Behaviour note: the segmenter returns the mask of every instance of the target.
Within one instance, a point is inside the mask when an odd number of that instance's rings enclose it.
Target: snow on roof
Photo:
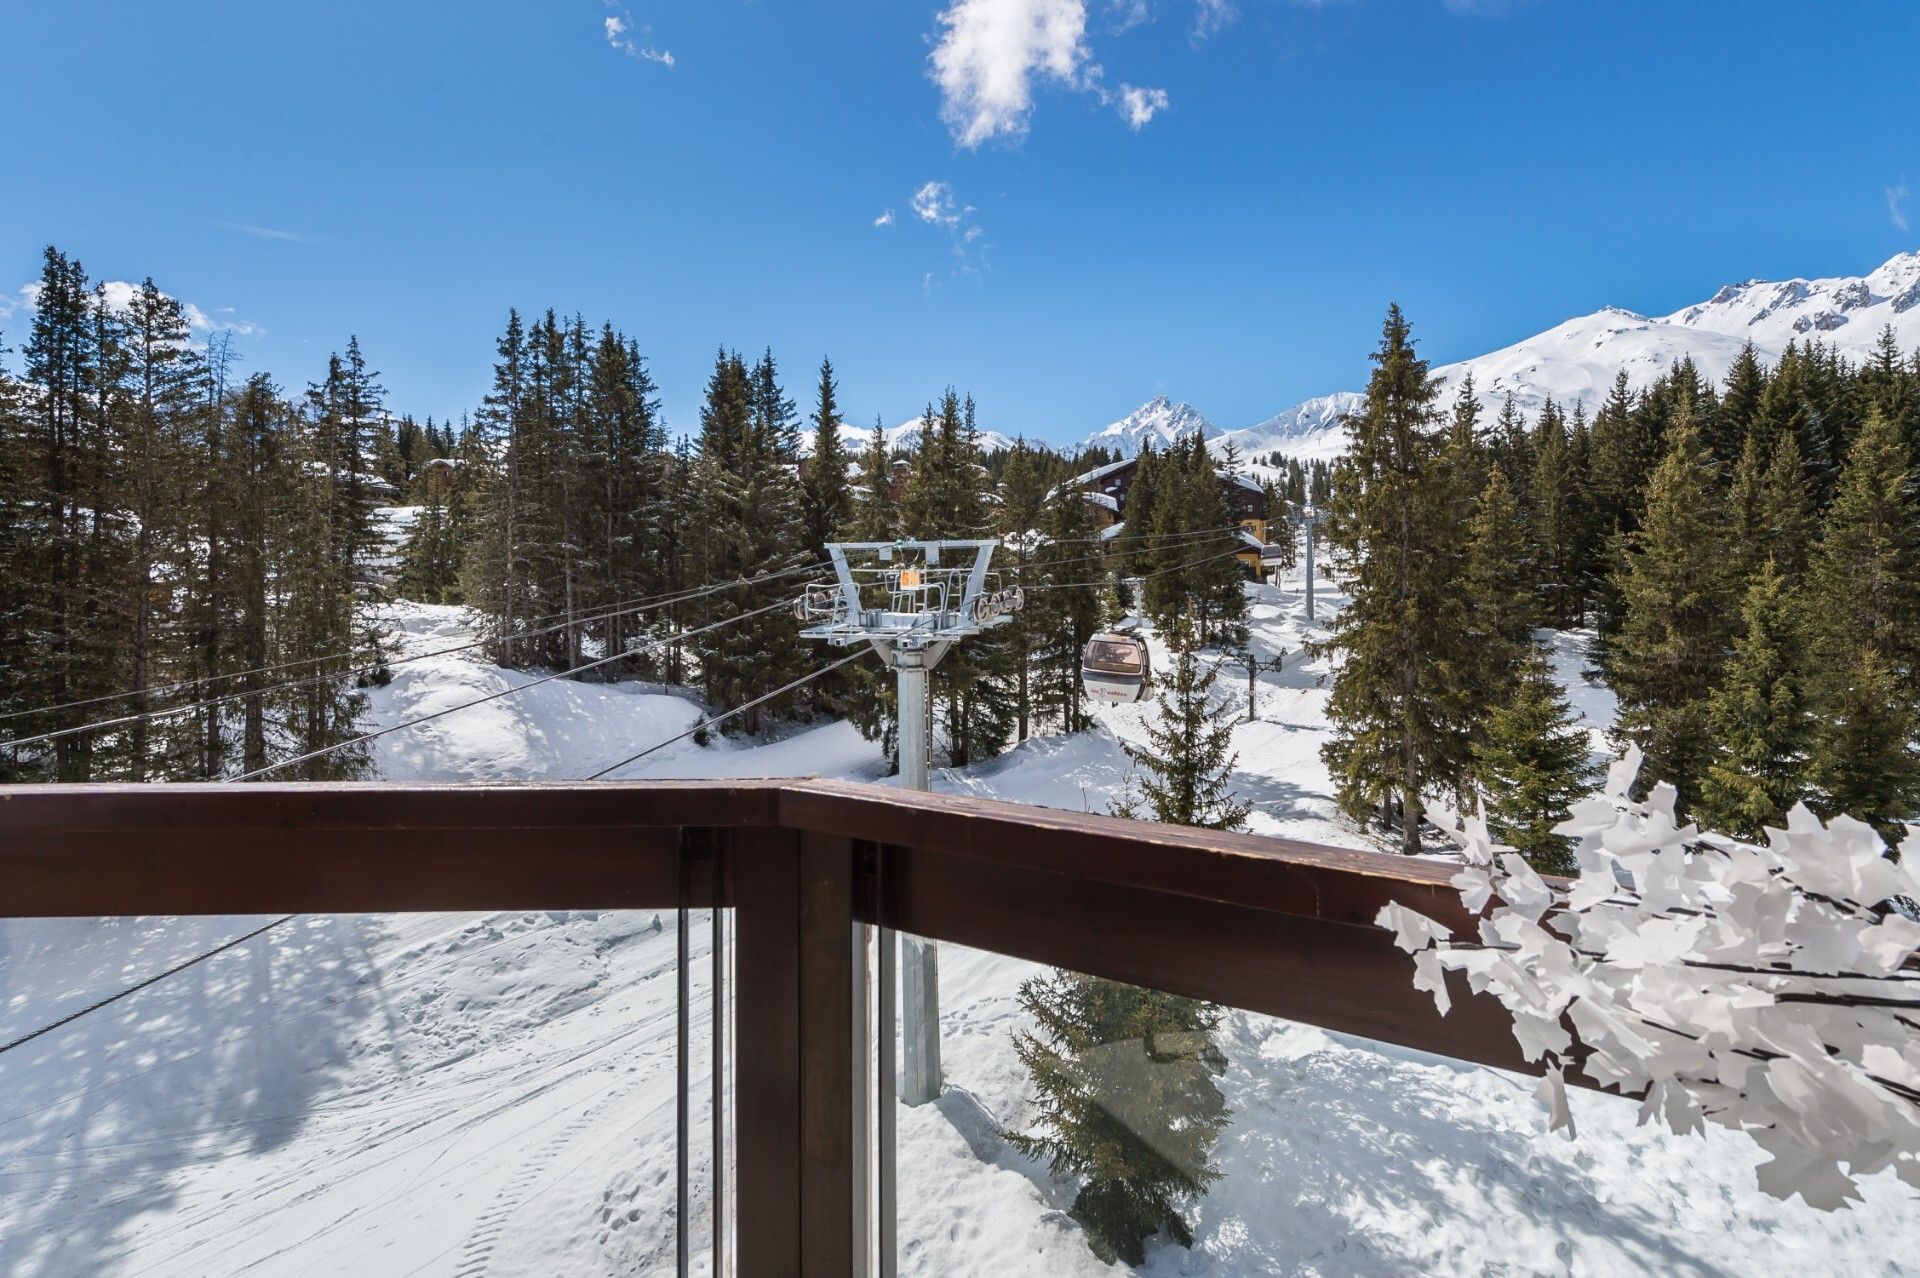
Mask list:
[[[1109,494],[1091,491],[1082,492],[1082,497],[1087,501],[1118,514],[1119,510],[1119,504],[1117,498]]]
[[[1085,487],[1137,463],[1138,456],[1107,464],[1084,473],[1048,492],[1049,499],[1063,487]],[[1240,487],[1263,494],[1265,490],[1259,481],[1237,472],[1227,472],[1216,466],[1223,478],[1229,478]]]

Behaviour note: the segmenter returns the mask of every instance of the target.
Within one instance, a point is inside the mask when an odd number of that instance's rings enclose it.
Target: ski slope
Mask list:
[[[675,922],[671,912],[568,912],[303,917],[0,1058],[0,1275],[450,1275],[672,1273]],[[1886,1179],[1869,1182],[1861,1208],[1826,1216],[1754,1190],[1752,1144],[1720,1130],[1689,1140],[1635,1127],[1636,1106],[1609,1096],[1575,1095],[1579,1140],[1547,1135],[1525,1079],[1236,1012],[1222,1022],[1232,1120],[1217,1152],[1224,1177],[1196,1210],[1196,1248],[1154,1247],[1142,1272],[1155,1275],[1490,1273],[1743,1274],[1764,1262],[1809,1273],[1892,1274],[1910,1271],[1920,1200]],[[920,1275],[1105,1274],[1066,1215],[1074,1191],[1007,1147],[998,1133],[1034,1116],[1011,1037],[1027,1024],[1015,1001],[1031,964],[943,946],[942,1039],[950,1089],[937,1105],[900,1112],[901,1272]],[[556,681],[377,741],[379,768],[398,780],[580,777],[691,725],[700,709],[668,689]],[[1255,804],[1255,831],[1367,847],[1337,813],[1318,747],[1325,738],[1325,665],[1299,657],[1312,627],[1295,577],[1253,595],[1255,648],[1286,663],[1259,680],[1256,721],[1235,728],[1236,788]],[[268,919],[13,921],[0,941],[0,1030],[6,1040]],[[1033,740],[982,766],[935,773],[937,789],[1102,812],[1125,780],[1119,740],[1139,738],[1146,707],[1103,709],[1092,732]],[[647,759],[634,776],[884,775],[887,761],[844,723],[764,742],[680,743]],[[378,727],[526,681],[464,652],[403,665],[371,701]],[[689,932],[695,1000],[695,1255],[707,1236],[707,928],[698,914]],[[407,604],[386,617],[402,654],[448,646],[470,634],[463,610]],[[1612,715],[1607,693],[1578,684],[1578,636],[1556,636],[1556,665],[1597,735]],[[1244,713],[1245,673],[1228,668],[1219,692]]]

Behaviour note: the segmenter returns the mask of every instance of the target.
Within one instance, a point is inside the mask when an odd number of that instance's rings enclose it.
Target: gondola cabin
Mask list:
[[[1137,634],[1118,632],[1103,632],[1093,636],[1084,649],[1081,662],[1083,687],[1088,697],[1095,701],[1110,704],[1125,704],[1138,701],[1144,697],[1151,675],[1151,658],[1145,639]]]

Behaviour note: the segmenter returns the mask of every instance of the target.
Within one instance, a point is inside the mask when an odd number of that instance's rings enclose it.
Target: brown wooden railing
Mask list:
[[[738,1258],[742,1275],[847,1273],[864,1266],[864,1040],[858,924],[872,924],[1165,990],[1501,1068],[1527,1072],[1500,1004],[1452,976],[1453,1011],[1443,1019],[1411,983],[1411,962],[1371,920],[1387,901],[1399,901],[1459,930],[1471,927],[1442,865],[1377,854],[878,787],[813,780],[453,786],[357,784],[86,786],[0,786],[0,917],[722,907],[734,911]]]

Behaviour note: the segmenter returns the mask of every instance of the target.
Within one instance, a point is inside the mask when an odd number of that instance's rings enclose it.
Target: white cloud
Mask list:
[[[1157,88],[1143,88],[1122,84],[1115,101],[1121,115],[1135,132],[1144,127],[1157,113],[1167,108],[1170,99],[1165,91]]]
[[[1149,21],[1150,13],[1146,0],[1106,0],[1106,6],[1109,16],[1111,34],[1123,34]]]
[[[944,229],[949,235],[957,273],[978,274],[984,269],[987,246],[983,240],[983,228],[974,220],[975,208],[958,200],[948,182],[931,179],[914,192],[908,205],[919,222]]]
[[[603,30],[608,44],[617,51],[635,59],[655,62],[670,68],[677,64],[673,52],[641,44],[632,37],[633,27],[630,15],[623,8],[619,13],[606,16],[603,22]],[[651,36],[651,28],[643,28],[641,34]],[[609,7],[613,7],[613,0],[609,0]]]
[[[1888,215],[1894,226],[1902,231],[1910,230],[1910,220],[1907,207],[1910,194],[1909,187],[1903,182],[1896,186],[1885,188],[1885,195]]]
[[[1193,38],[1196,42],[1206,39],[1234,21],[1239,14],[1232,0],[1197,0],[1193,33]]]
[[[942,92],[941,114],[958,144],[969,149],[998,137],[1020,138],[1027,130],[1035,79],[1050,79],[1075,87],[1086,87],[1091,54],[1085,41],[1086,0],[955,0],[937,18],[944,31],[931,56],[932,77]]]
[[[912,195],[911,209],[922,221],[954,228],[972,209],[959,206],[949,184],[943,181],[928,181]]]
[[[896,221],[894,209],[889,207],[873,220],[873,226],[878,227],[891,227]]]
[[[193,333],[207,335],[219,332],[228,332],[238,336],[264,336],[265,329],[246,321],[219,317],[235,315],[234,307],[219,308],[217,314],[209,314],[194,303],[182,301],[181,306],[183,315]],[[142,286],[125,280],[99,281],[96,286],[109,309],[116,313],[125,314]],[[16,300],[19,308],[32,313],[37,307],[37,300],[42,288],[41,282],[35,281],[21,286],[15,299],[0,295],[0,318],[6,318],[13,313]]]
[[[1093,59],[1086,37],[1088,0],[953,0],[937,19],[944,30],[930,58],[930,74],[942,93],[941,115],[958,145],[971,149],[999,137],[1017,141],[1028,130],[1036,84],[1050,81],[1095,96],[1102,105],[1116,107],[1136,130],[1168,105],[1166,91],[1123,84],[1117,93],[1104,87],[1104,68]],[[1107,0],[1121,31],[1148,18],[1146,0]]]

